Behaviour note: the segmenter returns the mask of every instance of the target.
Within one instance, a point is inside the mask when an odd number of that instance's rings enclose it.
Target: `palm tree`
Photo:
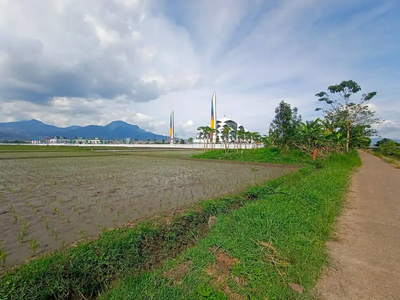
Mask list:
[[[222,131],[222,137],[224,141],[225,146],[225,150],[226,154],[228,152],[228,148],[227,145],[229,141],[229,137],[231,129],[229,126],[225,126]]]
[[[242,150],[242,146],[241,142],[245,139],[245,134],[246,134],[244,130],[245,129],[241,129],[238,131],[237,132],[238,141],[240,142],[240,147]]]
[[[249,131],[248,131],[244,133],[245,141],[245,150],[247,147],[247,143],[252,143],[252,133]]]
[[[206,149],[206,135],[207,127],[205,126],[201,126],[196,129],[199,131],[199,135],[200,139],[203,139],[204,145],[204,149]]]
[[[214,137],[215,132],[216,134],[216,129],[210,127],[209,129],[210,141],[210,142],[212,146],[210,147],[213,147],[214,141],[213,143]],[[213,136],[213,138],[211,141],[211,136]]]
[[[207,145],[207,149],[208,149],[208,145],[210,137],[211,130],[212,130],[209,126],[205,126],[203,130],[203,134],[204,133]]]
[[[261,136],[258,132],[251,132],[250,134],[251,138],[251,142],[254,143],[255,143],[256,147],[252,147],[254,148],[258,148],[258,143],[260,142]]]

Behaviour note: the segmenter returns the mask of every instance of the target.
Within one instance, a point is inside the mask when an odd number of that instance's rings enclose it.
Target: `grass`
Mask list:
[[[211,232],[194,247],[186,251],[177,258],[170,260],[159,269],[129,277],[117,283],[107,292],[102,294],[101,299],[224,299],[228,296],[238,299],[312,299],[311,291],[317,280],[327,259],[325,244],[329,237],[345,196],[351,171],[361,163],[356,152],[350,155],[334,155],[322,163],[321,169],[316,170],[310,167],[304,168],[295,174],[291,174],[269,182],[262,186],[251,189],[248,193],[259,200],[247,203],[241,208],[229,214],[219,215],[216,223]],[[182,264],[189,265],[188,270],[178,278],[165,275],[181,269]],[[305,289],[304,294],[297,294],[289,288],[288,283],[301,284]],[[226,259],[231,260],[232,264],[226,263]]]
[[[261,186],[255,186],[242,193],[200,203],[168,217],[143,222],[132,228],[121,228],[103,232],[96,240],[86,240],[72,247],[62,249],[30,261],[26,264],[6,271],[0,277],[0,299],[53,299],[94,298],[100,293],[103,299],[225,299],[228,293],[237,293],[251,299],[289,299],[298,296],[287,287],[287,283],[300,283],[306,288],[306,294],[300,297],[308,297],[309,290],[315,283],[326,260],[325,245],[345,194],[351,170],[361,163],[356,153],[344,156],[336,155],[317,165],[318,169],[311,165],[310,159],[297,152],[277,157],[277,150],[260,149],[245,151],[239,154],[231,153],[225,154],[220,151],[211,151],[203,156],[223,157],[227,159],[258,162],[289,163],[308,165],[299,171],[268,182]],[[218,252],[236,262],[221,274],[206,273],[217,260]],[[186,261],[191,261],[187,271],[181,279],[173,279],[166,277],[164,272],[180,265]],[[217,221],[210,233],[208,223],[210,216],[217,216]],[[224,278],[221,283],[215,276]],[[210,251],[210,246],[217,250]]]
[[[178,213],[167,218],[144,222],[133,228],[121,228],[103,232],[97,240],[79,242],[75,247],[59,250],[30,261],[26,264],[6,271],[0,278],[0,299],[52,299],[89,298],[95,296],[117,278],[132,274],[132,272],[142,272],[179,253],[195,242],[199,237],[203,236],[208,227],[207,222],[209,217],[213,215],[226,214],[239,207],[246,201],[253,200],[253,194],[249,199],[249,191],[237,195],[204,202],[194,206],[183,213]]]
[[[390,164],[394,167],[398,169],[400,169],[400,155],[394,156],[387,156],[383,154],[377,149],[375,150],[367,150],[367,152],[376,156],[382,159]]]
[[[308,156],[303,153],[303,152],[295,150],[286,153],[282,153],[280,149],[276,148],[258,148],[260,149],[247,150],[243,150],[239,149],[239,153],[237,153],[237,150],[231,150],[227,153],[225,153],[225,150],[211,150],[200,154],[192,155],[191,158],[206,159],[214,159],[227,160],[238,161],[255,162],[264,163],[287,164],[299,164],[297,165],[312,164],[312,159]]]

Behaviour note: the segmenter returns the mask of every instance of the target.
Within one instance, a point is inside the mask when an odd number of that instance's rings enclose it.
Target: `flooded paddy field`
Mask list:
[[[110,153],[99,155],[90,152],[62,153],[2,153],[0,161],[0,233],[1,249],[7,253],[6,265],[17,264],[37,255],[53,250],[86,237],[98,234],[105,230],[170,209],[241,190],[250,185],[257,184],[293,171],[295,167],[285,166],[194,160],[188,159],[190,155],[199,151],[182,151],[136,152],[120,154]]]

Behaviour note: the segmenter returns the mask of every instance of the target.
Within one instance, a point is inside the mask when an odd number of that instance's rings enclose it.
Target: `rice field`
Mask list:
[[[187,159],[193,152],[189,151],[113,152],[80,151],[72,152],[53,152],[25,151],[19,152],[0,152],[0,265],[10,266],[21,263],[33,257],[100,233],[106,230],[165,211],[203,200],[242,190],[247,187],[282,175],[292,171],[294,167],[260,164],[219,162]]]

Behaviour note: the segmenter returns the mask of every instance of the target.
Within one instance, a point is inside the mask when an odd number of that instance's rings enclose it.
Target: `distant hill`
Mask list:
[[[71,139],[77,137],[94,138],[96,137],[107,140],[128,138],[142,140],[153,139],[160,140],[168,140],[167,136],[160,135],[145,131],[136,125],[134,125],[121,121],[114,121],[104,126],[95,125],[83,126],[71,126],[64,128],[46,124],[40,121],[33,119],[33,120],[14,122],[0,123],[0,140],[28,140],[36,138],[52,138],[55,136],[63,136]]]

